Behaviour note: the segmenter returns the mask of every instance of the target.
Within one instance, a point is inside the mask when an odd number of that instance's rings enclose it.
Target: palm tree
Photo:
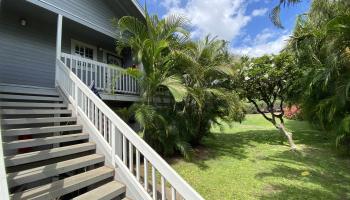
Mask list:
[[[202,137],[208,134],[212,123],[219,123],[218,119],[230,121],[235,120],[242,120],[243,114],[242,105],[237,95],[231,91],[227,89],[227,83],[235,72],[232,65],[232,58],[229,54],[227,48],[227,42],[208,36],[202,40],[194,42],[190,42],[185,45],[183,49],[174,52],[174,57],[176,60],[176,66],[178,71],[182,71],[186,86],[188,89],[188,95],[179,107],[183,110],[181,117],[186,120],[183,124],[178,124],[191,138],[189,139],[191,144],[197,144],[201,141]]]
[[[279,0],[278,6],[277,4],[272,10],[269,16],[271,20],[276,27],[283,28],[283,26],[280,17],[280,13],[282,5],[284,7],[293,5],[301,2],[303,0]]]
[[[170,134],[170,121],[167,116],[168,110],[164,110],[159,105],[160,94],[170,94],[170,103],[180,102],[187,96],[187,89],[183,82],[182,78],[173,68],[174,61],[171,52],[189,39],[189,33],[186,29],[187,25],[187,20],[183,17],[175,15],[171,15],[163,19],[159,19],[156,15],[151,16],[146,12],[145,22],[134,17],[128,16],[122,17],[117,23],[118,32],[117,35],[117,51],[121,51],[126,48],[131,49],[135,61],[141,66],[141,70],[129,69],[129,73],[139,80],[141,91],[141,102],[134,105],[130,108],[134,111],[136,120],[141,124],[142,130],[141,134],[146,141],[157,150],[162,153],[169,151],[174,147],[185,153],[187,145],[181,141],[178,137]],[[169,141],[174,142],[173,147]]]
[[[118,22],[119,33],[117,35],[117,48],[119,51],[125,48],[130,48],[135,58],[134,58],[142,67],[142,73],[138,74],[143,91],[142,92],[142,96],[149,106],[154,102],[154,97],[158,89],[162,86],[166,87],[171,93],[176,101],[181,101],[186,94],[186,90],[181,84],[181,79],[173,74],[171,70],[171,58],[169,57],[169,53],[172,48],[176,48],[180,43],[187,40],[189,33],[186,29],[186,19],[180,16],[172,15],[164,19],[160,19],[155,15],[150,17],[146,11],[145,23],[136,18],[131,16],[122,17]]]
[[[348,66],[350,65],[350,52],[349,48],[350,40],[350,2],[346,0],[331,1],[325,0],[313,1],[310,11],[307,15],[299,17],[289,48],[295,55],[298,66],[304,70],[305,76],[299,79],[301,89],[299,102],[302,102],[302,108],[306,118],[316,124],[325,129],[334,130],[338,133],[337,145],[342,143],[350,146],[350,108],[349,103],[350,81],[350,70]]]

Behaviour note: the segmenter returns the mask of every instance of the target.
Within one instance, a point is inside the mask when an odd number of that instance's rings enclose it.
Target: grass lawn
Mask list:
[[[332,150],[334,144],[325,138],[325,134],[314,129],[305,122],[297,121],[287,121],[286,124],[288,129],[293,131],[295,141],[299,149],[298,153],[291,152],[286,142],[281,145],[279,132],[259,115],[248,115],[246,120],[242,124],[236,123],[225,126],[223,130],[217,127],[212,130],[215,134],[215,138],[207,138],[203,141],[204,146],[196,150],[196,156],[192,162],[186,162],[182,160],[173,160],[170,164],[206,199],[211,200],[240,199],[244,200],[253,199],[309,199],[350,199],[350,159],[340,157]]]

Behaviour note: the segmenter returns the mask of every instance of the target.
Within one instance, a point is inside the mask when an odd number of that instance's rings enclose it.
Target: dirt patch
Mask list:
[[[204,146],[198,146],[194,148],[193,149],[193,160],[206,160],[210,158],[212,154],[211,151],[211,150]],[[179,155],[169,158],[166,159],[169,164],[174,164],[176,163],[184,160],[182,156],[180,155]]]
[[[278,192],[282,192],[280,191],[282,190],[277,187],[272,185],[266,185],[263,189],[263,194],[273,194]]]

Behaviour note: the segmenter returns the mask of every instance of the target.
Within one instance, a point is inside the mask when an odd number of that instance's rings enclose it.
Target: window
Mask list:
[[[96,47],[74,40],[72,40],[72,54],[75,55],[81,56],[81,57],[93,60],[96,60],[96,54],[97,52]]]
[[[107,61],[106,59],[107,64],[111,64],[116,65],[121,67],[121,63],[122,65],[120,58],[119,58],[116,56],[112,54],[108,53],[106,53],[106,55]]]

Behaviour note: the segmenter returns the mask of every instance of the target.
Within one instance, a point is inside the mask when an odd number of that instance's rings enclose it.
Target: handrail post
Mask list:
[[[78,100],[78,88],[77,83],[74,83],[74,92],[75,106],[75,111],[77,117],[78,115],[78,105],[79,107]]]
[[[116,153],[116,139],[115,135],[116,131],[115,126],[112,122],[111,125],[111,137],[112,153],[112,160],[111,158],[112,166],[115,167],[116,167],[115,159]]]

